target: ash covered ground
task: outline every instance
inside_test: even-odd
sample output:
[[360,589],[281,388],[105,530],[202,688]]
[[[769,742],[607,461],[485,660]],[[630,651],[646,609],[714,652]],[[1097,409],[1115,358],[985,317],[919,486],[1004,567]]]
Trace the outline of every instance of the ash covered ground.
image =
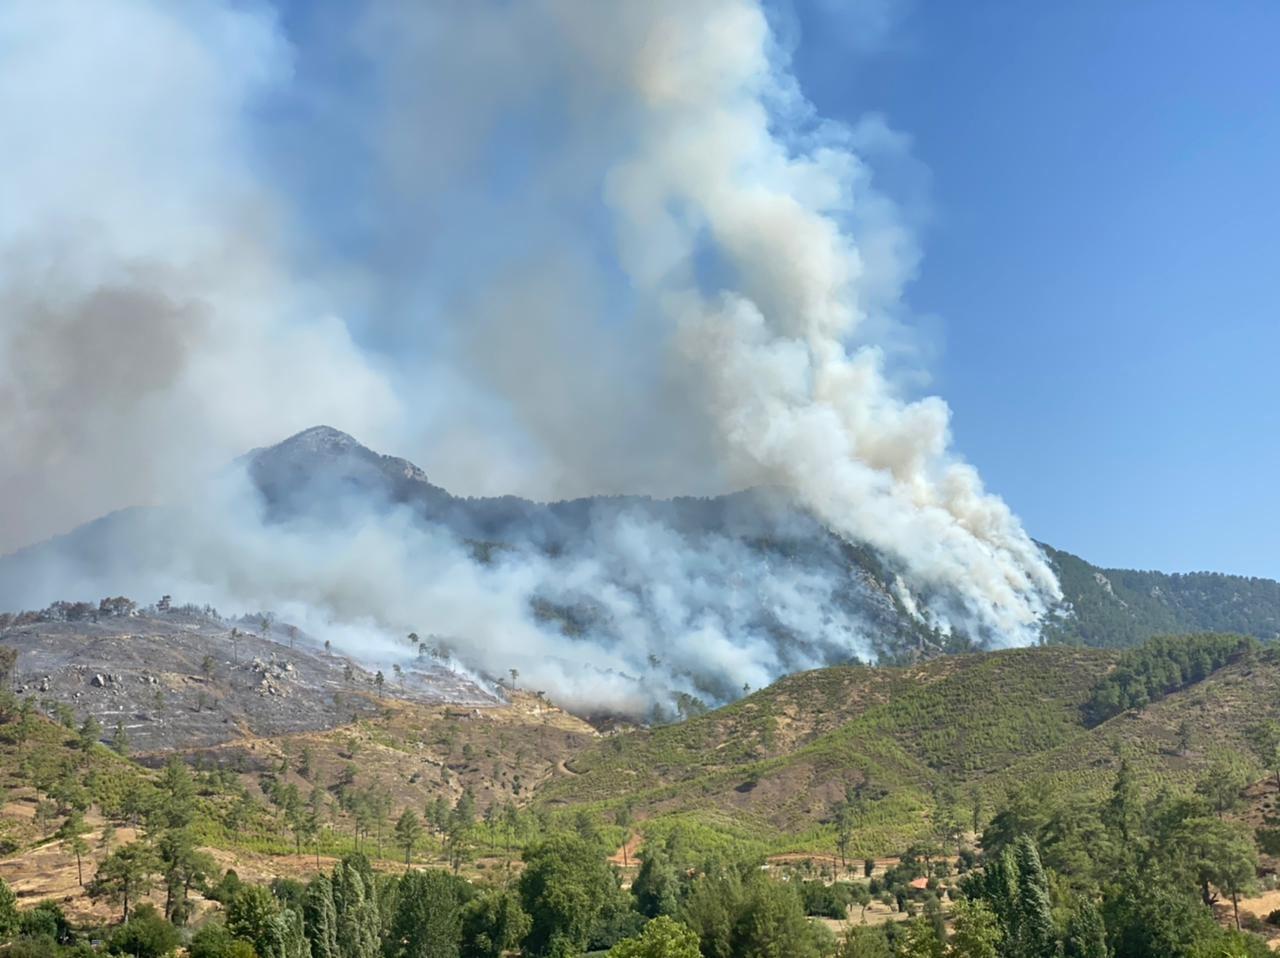
[[500,694],[436,663],[407,663],[397,678],[388,667],[381,690],[374,683],[375,673],[343,655],[327,652],[320,641],[279,624],[265,631],[260,619],[228,620],[195,608],[152,609],[123,614],[92,614],[69,621],[42,612],[10,617],[0,630],[0,646],[17,653],[8,685],[22,698],[30,698],[46,712],[69,706],[79,723],[91,714],[102,725],[104,741],[111,741],[118,724],[124,729],[131,751],[147,752],[212,746],[239,739],[323,730],[378,712],[386,698],[481,708],[501,704]]

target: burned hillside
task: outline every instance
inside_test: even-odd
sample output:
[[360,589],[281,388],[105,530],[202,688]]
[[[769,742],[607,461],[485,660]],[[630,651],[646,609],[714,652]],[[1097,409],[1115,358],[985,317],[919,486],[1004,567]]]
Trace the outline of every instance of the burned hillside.
[[6,683],[22,699],[29,699],[43,711],[78,726],[91,716],[101,727],[103,740],[112,743],[121,732],[130,749],[142,752],[216,745],[238,739],[323,730],[378,712],[382,698],[403,698],[432,704],[453,703],[476,708],[499,703],[496,693],[434,661],[413,662],[385,675],[326,648],[323,642],[284,623],[273,626],[262,617],[227,620],[211,609],[173,608],[166,601],[142,610],[127,600],[115,599],[97,603],[57,603],[40,613],[5,614],[0,629],[0,662],[14,658]]

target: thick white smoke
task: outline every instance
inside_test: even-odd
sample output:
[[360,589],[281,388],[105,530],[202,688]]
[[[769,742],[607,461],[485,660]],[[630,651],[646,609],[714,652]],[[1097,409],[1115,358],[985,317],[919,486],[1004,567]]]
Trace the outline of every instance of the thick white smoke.
[[[1002,636],[1028,636],[1059,591],[1054,576],[1005,503],[985,492],[975,470],[949,453],[948,408],[939,398],[904,403],[886,379],[876,346],[846,347],[864,322],[900,290],[901,277],[877,276],[855,240],[840,229],[840,214],[867,202],[866,172],[851,151],[825,142],[799,154],[775,134],[767,104],[796,95],[771,59],[769,26],[756,3],[723,1],[671,7],[644,26],[641,42],[611,59],[633,85],[647,119],[635,155],[612,171],[610,189],[631,277],[652,288],[676,323],[678,346],[705,375],[715,428],[740,482],[780,484],[849,538],[869,543],[904,563],[917,588],[947,587],[967,596],[972,616]],[[709,293],[694,281],[698,244],[707,243],[728,272],[728,283]]]
[[[901,293],[916,268],[916,248],[902,218],[876,189],[854,146],[886,132],[881,124],[850,131],[816,121],[786,67],[762,5],[754,0],[660,0],[640,5],[537,0],[517,6],[481,4],[424,12],[413,4],[381,6],[372,21],[397,91],[462,90],[473,68],[482,92],[474,99],[445,96],[424,106],[394,99],[383,126],[392,170],[429,165],[450,185],[483,157],[484,144],[503,138],[502,122],[532,104],[536,89],[555,90],[567,115],[559,147],[535,181],[567,209],[583,202],[581,183],[598,190],[644,330],[672,347],[676,368],[655,396],[680,398],[676,416],[662,409],[660,430],[674,445],[713,448],[716,478],[731,486],[780,485],[850,538],[870,543],[902,563],[915,590],[950,589],[964,595],[968,622],[1006,642],[1028,641],[1045,609],[1060,597],[1055,577],[1004,502],[985,492],[976,471],[951,453],[947,405],[936,397],[906,402],[885,373],[879,337],[900,308]],[[570,305],[559,299],[547,318],[519,283],[504,296],[499,285],[486,310],[503,316],[473,366],[501,373],[489,380],[561,462],[598,461],[600,444],[583,442],[563,399],[547,417],[544,379],[522,377],[502,343],[509,329],[526,345],[531,328],[557,344]],[[587,409],[618,394],[567,367],[582,362],[575,350],[564,368],[548,362]],[[568,472],[612,485],[617,478],[582,464]],[[614,457],[633,475],[645,473],[625,451]],[[440,141],[448,161],[432,165],[427,156]],[[573,222],[596,241],[588,214]],[[620,431],[622,443],[637,444],[636,430]],[[704,475],[709,468],[696,453],[689,458]]]
[[[945,402],[909,398],[886,369],[918,252],[905,217],[873,184],[870,154],[894,136],[875,118],[853,130],[820,121],[800,92],[759,0],[381,2],[337,7],[290,33],[266,2],[104,0],[90,17],[76,0],[27,0],[0,9],[0,128],[10,148],[0,188],[0,505],[0,548],[16,547],[118,506],[175,498],[212,465],[316,422],[333,422],[380,449],[408,453],[453,492],[564,496],[605,492],[700,493],[762,484],[780,488],[842,535],[880,550],[901,574],[901,593],[924,620],[1003,643],[1026,643],[1060,592],[1050,569],[1007,507],[951,449]],[[482,568],[458,544],[372,516],[363,537],[255,525],[241,507],[192,529],[187,586],[224,602],[295,604],[321,621],[440,632],[473,644],[469,659],[490,668],[532,651],[539,683],[590,705],[643,699],[690,687],[719,697],[798,667],[867,652],[866,626],[831,611],[842,583],[770,568],[726,539],[695,552],[660,529],[612,525],[565,565],[526,552]],[[567,578],[609,605],[610,639],[574,644],[529,614],[529,601]],[[815,642],[789,653],[753,625],[743,594]]]
[[374,436],[394,417],[398,402],[371,358],[355,346],[345,326],[286,263],[281,198],[258,176],[250,148],[251,112],[271,90],[290,81],[290,50],[267,11],[211,0],[177,4],[128,0],[89,4],[75,0],[22,0],[0,6],[0,130],[5,160],[0,176],[0,472],[0,550],[12,549],[125,505],[171,497],[195,478],[249,448],[325,419]]

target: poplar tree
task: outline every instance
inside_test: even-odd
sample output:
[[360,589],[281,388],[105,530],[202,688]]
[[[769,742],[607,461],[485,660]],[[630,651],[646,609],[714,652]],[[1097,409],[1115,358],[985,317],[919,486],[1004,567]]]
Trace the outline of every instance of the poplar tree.
[[336,919],[336,939],[338,958],[377,958],[380,954],[380,919],[375,895],[372,872],[363,856],[346,856],[335,868],[332,880],[332,890]]
[[328,877],[322,874],[317,876],[308,884],[303,907],[304,928],[311,945],[312,958],[338,958],[337,927],[337,915],[333,894],[333,886]]

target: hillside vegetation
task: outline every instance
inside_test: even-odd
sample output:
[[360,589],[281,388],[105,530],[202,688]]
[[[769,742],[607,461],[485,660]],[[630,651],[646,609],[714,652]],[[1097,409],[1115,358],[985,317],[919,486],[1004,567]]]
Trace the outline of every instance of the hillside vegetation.
[[[12,887],[21,910],[9,925],[33,940],[48,921],[88,930],[134,914],[107,935],[121,954],[137,936],[173,935],[172,926],[203,926],[190,943],[202,958],[241,958],[234,941],[253,940],[267,958],[302,958],[325,939],[322,913],[341,884],[360,884],[382,915],[375,938],[451,913],[448,935],[473,944],[495,935],[529,955],[575,954],[621,941],[693,935],[692,955],[753,955],[751,940],[784,941],[787,955],[831,955],[830,935],[803,915],[839,918],[850,941],[883,941],[897,956],[915,938],[960,940],[976,914],[1004,936],[1023,934],[1006,889],[1042,886],[1057,904],[1044,941],[1070,942],[1073,921],[1095,920],[1111,936],[1164,936],[1161,954],[1198,954],[1167,943],[1186,935],[1249,955],[1256,941],[1214,930],[1264,907],[1243,897],[1280,847],[1280,805],[1264,776],[1280,774],[1280,653],[1246,637],[1211,635],[1159,639],[1127,652],[1059,646],[946,656],[900,668],[842,666],[792,675],[727,707],[675,724],[602,735],[537,696],[511,691],[509,704],[478,711],[391,698],[341,727],[226,742],[135,759],[123,741],[108,749],[101,725],[55,700],[2,693],[0,709],[0,898]],[[297,945],[293,952],[243,916],[246,907],[268,915]],[[1154,892],[1128,871],[1145,861],[1173,884]],[[1215,836],[1199,866],[1181,857],[1192,833]],[[1154,894],[1180,918],[1155,925],[1145,903]],[[770,881],[757,865],[766,856],[793,884]],[[1092,887],[1103,910],[1092,918],[1077,896]],[[130,868],[142,876],[132,899],[120,891]],[[714,904],[739,916],[728,927],[706,910]],[[1031,955],[1020,945],[994,953],[1005,958]],[[570,935],[577,950],[561,952],[557,936]],[[965,875],[982,854],[988,871]],[[753,925],[766,912],[781,924]]]
[[1268,640],[1280,637],[1280,582],[1268,579],[1203,572],[1183,574],[1100,568],[1066,552],[1042,544],[1058,574],[1067,606],[1044,627],[1045,642],[1108,648],[1125,648],[1139,644],[1155,636],[1207,632],[1232,633]]

